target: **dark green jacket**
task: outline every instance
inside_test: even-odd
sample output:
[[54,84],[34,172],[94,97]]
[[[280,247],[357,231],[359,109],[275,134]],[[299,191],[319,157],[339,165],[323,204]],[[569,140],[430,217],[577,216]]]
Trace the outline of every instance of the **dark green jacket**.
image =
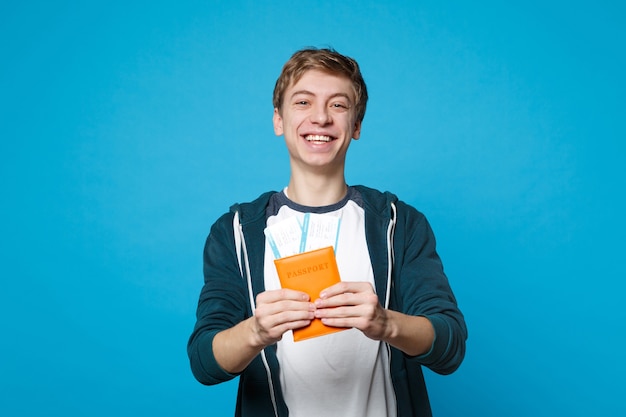
[[[422,370],[423,365],[440,374],[448,374],[457,369],[464,357],[467,331],[463,316],[458,308],[435,247],[435,238],[425,217],[412,207],[400,201],[393,195],[357,185],[356,190],[361,194],[365,213],[365,228],[377,293],[382,305],[406,314],[427,317],[435,328],[435,340],[430,352],[421,356],[411,357],[388,345],[391,356],[390,367],[398,408],[398,417],[431,416],[431,411]],[[217,364],[212,351],[212,340],[216,333],[233,326],[251,316],[256,295],[264,290],[264,264],[266,213],[268,201],[273,192],[263,194],[253,202],[235,205],[213,225],[204,249],[204,285],[201,292],[197,312],[197,321],[187,346],[193,375],[203,384],[212,385],[232,379],[238,375],[227,373]],[[275,345],[266,348],[240,375],[236,416],[249,417],[287,417],[288,411],[282,396]]]

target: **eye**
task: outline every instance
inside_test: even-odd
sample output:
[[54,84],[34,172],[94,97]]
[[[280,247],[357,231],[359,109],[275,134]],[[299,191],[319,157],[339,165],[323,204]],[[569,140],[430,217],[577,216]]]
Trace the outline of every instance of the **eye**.
[[336,103],[331,104],[331,107],[337,109],[348,109],[348,106],[345,104],[338,102]]

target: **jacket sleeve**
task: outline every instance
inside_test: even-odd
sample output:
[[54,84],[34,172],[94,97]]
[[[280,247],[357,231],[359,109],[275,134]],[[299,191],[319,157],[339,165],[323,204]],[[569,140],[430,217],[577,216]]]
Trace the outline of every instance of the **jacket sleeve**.
[[399,217],[396,229],[396,235],[404,249],[401,253],[396,253],[396,267],[400,269],[396,277],[396,287],[402,312],[410,315],[427,317],[431,322],[435,331],[435,339],[431,349],[428,353],[410,359],[440,374],[448,374],[453,372],[460,366],[465,354],[465,345],[467,337],[467,329],[463,315],[459,309],[455,298],[443,269],[442,263],[437,253],[434,234],[425,216],[413,208],[402,203],[405,215]]
[[204,284],[201,291],[197,308],[195,327],[189,339],[187,349],[192,372],[196,379],[203,384],[212,385],[232,379],[236,376],[223,370],[217,362],[213,353],[212,344],[214,336],[219,332],[234,326],[246,318],[248,312],[246,290],[246,286],[240,272],[234,244],[234,239],[232,223],[233,215],[229,213],[221,217],[212,227],[204,247],[203,260]]

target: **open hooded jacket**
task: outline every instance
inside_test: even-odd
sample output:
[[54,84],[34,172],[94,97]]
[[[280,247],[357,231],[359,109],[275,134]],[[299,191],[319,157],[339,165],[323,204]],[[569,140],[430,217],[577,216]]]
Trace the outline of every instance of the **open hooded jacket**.
[[[390,367],[399,416],[432,416],[422,369],[423,365],[440,374],[449,374],[458,368],[464,357],[467,331],[464,319],[444,273],[442,264],[437,252],[433,233],[424,215],[392,194],[361,186],[355,186],[356,191],[360,193],[365,214],[366,238],[374,274],[375,288],[382,306],[410,315],[425,316],[430,320],[435,330],[435,340],[430,351],[422,356],[409,356],[389,345]],[[203,384],[212,385],[240,376],[235,416],[245,417],[287,417],[288,411],[282,396],[275,345],[266,347],[239,376],[223,370],[216,361],[212,349],[213,338],[218,332],[234,326],[253,315],[256,295],[264,291],[264,265],[266,210],[272,192],[267,192],[251,203],[236,204],[213,225],[204,247],[204,282],[197,309],[197,321],[188,343],[188,353],[193,374]]]

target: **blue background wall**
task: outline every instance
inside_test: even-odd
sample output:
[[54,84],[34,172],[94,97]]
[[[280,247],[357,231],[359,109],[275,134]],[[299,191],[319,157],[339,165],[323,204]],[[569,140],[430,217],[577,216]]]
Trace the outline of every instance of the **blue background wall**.
[[284,186],[289,176],[282,139],[273,136],[271,93],[282,64],[296,50],[307,45],[331,46],[359,60],[372,96],[360,141],[354,143],[349,156],[348,181],[391,190],[427,214],[438,238],[439,250],[471,331],[466,361],[453,376],[427,375],[436,416],[547,416],[626,415],[623,401],[626,336],[624,244],[625,138],[625,66],[626,12],[617,2],[464,2],[454,5],[433,1],[354,1],[334,2],[182,1],[164,2],[4,2],[0,7],[0,262],[0,414],[42,416],[233,415],[235,384],[204,388],[191,377],[185,349],[201,284],[201,250],[211,223],[232,204]]

